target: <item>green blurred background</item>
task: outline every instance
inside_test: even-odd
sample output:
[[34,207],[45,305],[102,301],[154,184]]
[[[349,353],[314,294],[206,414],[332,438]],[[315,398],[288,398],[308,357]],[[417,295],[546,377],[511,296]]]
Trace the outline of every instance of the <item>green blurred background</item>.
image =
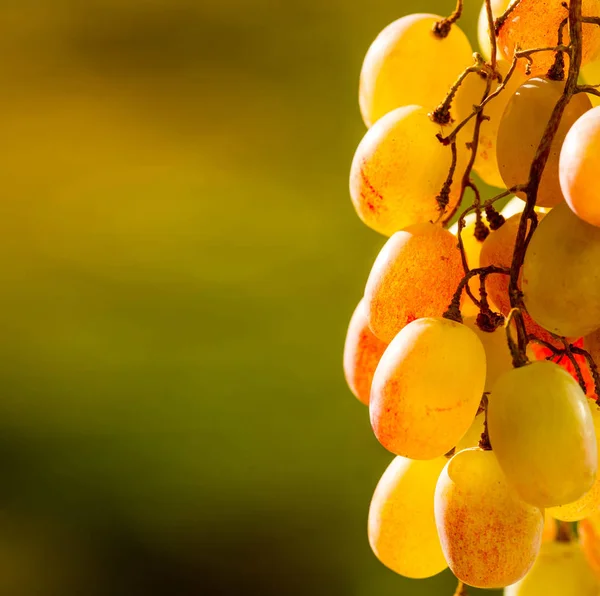
[[[0,30],[0,109],[2,193],[0,225],[0,463],[0,594],[9,595],[335,595],[366,596],[451,594],[456,583],[449,573],[421,583],[402,579],[378,564],[366,540],[366,515],[373,488],[391,457],[372,438],[366,409],[346,390],[340,366],[345,329],[383,238],[365,228],[355,216],[348,197],[347,180],[351,156],[364,131],[357,107],[357,80],[364,52],[379,30],[399,16],[416,11],[451,13],[453,0],[352,2],[311,0],[3,0]],[[467,2],[463,24],[473,40],[479,2]]]

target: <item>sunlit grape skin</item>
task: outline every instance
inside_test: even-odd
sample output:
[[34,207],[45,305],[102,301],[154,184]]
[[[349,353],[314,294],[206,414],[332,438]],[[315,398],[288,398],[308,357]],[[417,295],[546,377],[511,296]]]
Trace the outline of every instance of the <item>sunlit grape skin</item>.
[[[437,198],[448,175],[452,160],[451,153],[435,136],[443,129],[431,121],[425,108],[414,106],[405,106],[392,111],[378,121],[366,134],[357,148],[352,164],[350,176],[350,192],[353,204],[361,220],[369,227],[387,236],[412,224],[439,220],[441,214]],[[453,186],[448,211],[452,210],[460,197],[458,180]],[[466,150],[459,148],[459,160],[462,165],[466,157]]]
[[[520,86],[510,99],[502,117],[498,132],[497,145],[497,156],[500,173],[507,188],[527,183],[532,162],[554,108],[563,93],[565,83],[539,78],[532,78]],[[550,154],[542,176],[537,196],[537,205],[544,207],[553,207],[563,201],[559,179],[559,160],[562,144],[570,128],[576,120],[592,107],[589,98],[582,93],[574,96],[567,105],[556,134],[552,142]],[[519,191],[518,196],[525,198],[523,193]]]
[[443,318],[422,318],[405,326],[389,345],[378,366],[373,380],[370,404],[370,418],[375,435],[382,445],[395,454],[414,459],[432,459],[445,454],[457,444],[471,426],[479,406],[485,383],[485,354],[483,346],[473,331],[461,324]]
[[600,515],[596,514],[586,519],[580,521],[578,527],[578,531],[580,542],[586,561],[598,579],[600,579]]
[[422,105],[430,112],[443,100],[449,89],[464,68],[472,64],[472,50],[468,39],[458,26],[453,26],[448,36],[442,40],[433,33],[433,26],[443,18],[429,14],[413,14],[401,18],[388,25],[379,35],[368,50],[363,65],[360,78],[359,103],[364,122],[369,127],[387,113],[401,106]]
[[600,261],[600,228],[590,225],[576,216],[564,202],[552,210],[539,225],[532,237],[525,258],[522,273],[522,287],[526,307],[531,316],[547,330],[557,334],[576,338],[587,335],[600,327],[600,271],[597,266]]
[[559,167],[561,188],[566,201],[575,214],[588,223],[600,227],[600,188],[598,184],[598,177],[600,170],[600,106],[584,114],[572,127],[566,137],[561,151]]
[[362,299],[353,313],[349,326],[345,342],[343,358],[343,367],[346,381],[353,394],[365,405],[369,404],[371,385],[373,376],[378,363],[387,346],[388,345],[375,337],[369,328],[365,304]]
[[[600,476],[596,475],[594,483],[591,489],[579,499],[575,502],[556,507],[550,508],[546,510],[550,515],[559,520],[572,522],[580,520],[600,512]],[[590,411],[591,411],[596,437],[600,436],[600,411],[595,403],[589,400]],[[597,441],[598,453],[598,457],[600,460],[600,442]]]
[[493,387],[488,407],[488,428],[490,439],[499,463],[508,480],[523,500],[539,507],[551,507],[576,501],[593,487],[598,467],[597,445],[592,416],[586,398],[578,384],[566,371],[556,364],[544,361],[532,363],[504,374]]
[[[506,107],[512,96],[525,81],[527,76],[519,72],[515,72],[500,95],[489,102],[484,111],[485,116],[490,119],[482,122],[480,131],[477,156],[474,165],[474,169],[487,184],[498,187],[505,187],[498,165],[497,156],[497,140],[500,123]],[[470,74],[460,87],[455,100],[455,108],[459,122],[465,119],[473,110],[473,106],[480,103],[486,88],[486,80],[476,74]],[[504,78],[509,71],[510,65],[505,61],[499,61],[497,65],[498,72]],[[492,93],[500,83],[494,80],[491,87]],[[474,118],[469,129],[473,133]]]
[[[478,39],[480,51],[484,58],[489,61],[492,53],[489,32],[489,25],[485,1],[482,5],[479,15],[478,22]],[[495,19],[502,15],[512,0],[491,0],[491,5],[493,17]],[[499,51],[497,48],[497,57],[502,58]]]
[[[514,9],[500,30],[498,38],[498,47],[501,53],[507,60],[511,60],[517,48],[524,50],[537,48],[552,47],[557,44],[559,26],[569,12],[562,6],[563,0],[521,0],[520,4]],[[600,48],[600,28],[590,24],[583,24],[583,41],[582,64],[588,63],[597,55]],[[541,52],[534,55],[531,69],[532,75],[537,76],[545,75],[554,62],[555,58],[555,52]],[[600,0],[582,0],[582,11],[584,15],[600,15]],[[569,44],[569,31],[567,27],[564,32],[564,43]],[[519,68],[524,71],[527,64],[525,60],[520,60]],[[568,69],[569,58],[565,54],[564,58]]]
[[464,274],[461,260],[455,237],[445,229],[428,223],[411,226],[393,235],[383,247],[374,264],[366,284],[365,295],[369,325],[374,334],[385,343],[390,342],[402,328],[413,320],[424,317],[440,317],[445,312]]
[[435,495],[435,517],[443,552],[452,571],[460,580],[471,586],[483,588],[500,588],[514,583],[523,577],[531,567],[540,548],[544,522],[543,512],[538,508],[521,501],[507,483],[493,452],[475,448],[458,452],[448,463],[439,478]]
[[438,478],[447,461],[444,457],[426,461],[416,461],[397,456],[390,464],[379,481],[371,502],[368,521],[368,532],[371,548],[380,561],[389,568],[403,576],[418,579],[430,577],[444,570],[447,566],[441,548],[436,528],[433,507],[435,489]]
[[578,542],[564,542],[556,541],[544,543],[541,547],[539,555],[529,573],[519,582],[506,588],[504,592],[505,596],[597,596],[599,590],[598,585],[593,573],[587,564]]

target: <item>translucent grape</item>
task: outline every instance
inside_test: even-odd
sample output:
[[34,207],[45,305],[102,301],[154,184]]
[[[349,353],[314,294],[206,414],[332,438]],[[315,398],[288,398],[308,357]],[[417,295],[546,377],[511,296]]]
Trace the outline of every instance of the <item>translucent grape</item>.
[[488,430],[492,446],[507,479],[525,501],[540,507],[550,507],[575,502],[592,488],[596,478],[598,463],[597,446],[593,420],[585,395],[575,380],[559,366],[550,362],[535,362],[506,373],[494,384],[488,407]]
[[[474,165],[474,169],[487,184],[498,187],[505,187],[498,165],[497,156],[497,140],[500,123],[506,107],[512,96],[526,80],[526,76],[516,71],[500,95],[489,102],[483,113],[490,119],[484,121],[481,126],[477,156]],[[473,110],[473,106],[480,103],[486,87],[486,80],[477,75],[470,75],[465,79],[456,96],[455,105],[458,120],[462,122]],[[497,67],[503,78],[508,72],[510,65],[504,61],[499,61]],[[495,81],[492,86],[492,91],[496,89],[499,83]]]
[[475,448],[459,452],[449,461],[440,476],[435,493],[435,519],[443,551],[449,566],[455,575],[466,584],[481,588],[500,588],[514,583],[522,578],[532,566],[540,547],[545,517],[540,509],[522,501],[507,483],[493,452]]
[[369,328],[366,307],[362,299],[355,310],[350,322],[345,343],[343,359],[343,366],[346,380],[353,394],[364,404],[368,406],[373,376],[378,363],[387,345],[375,337]]
[[578,531],[580,542],[584,556],[589,566],[596,576],[597,579],[600,579],[600,515],[597,514],[581,521],[578,526]]
[[[478,38],[480,53],[489,61],[492,53],[488,27],[489,27],[485,1],[481,8],[478,21]],[[492,13],[495,19],[502,15],[511,2],[511,0],[491,0]],[[497,56],[500,57],[499,51],[497,48]]]
[[486,356],[486,374],[485,387],[484,391],[490,392],[499,377],[513,368],[512,357],[508,345],[506,332],[503,326],[492,332],[482,331],[476,323],[476,317],[471,317],[464,320],[464,324],[475,332],[484,347]]
[[[547,509],[546,511],[553,517],[559,520],[572,522],[580,520],[600,512],[600,478],[597,474],[592,488],[579,499],[574,502],[564,505]],[[600,436],[600,412],[595,402],[589,401],[590,409],[592,416],[596,437]],[[600,451],[600,443],[597,444]],[[600,460],[600,453],[598,453],[598,457]]]
[[566,137],[561,151],[559,167],[561,188],[566,201],[576,215],[588,223],[600,227],[600,188],[598,184],[598,175],[600,171],[600,106],[585,113],[572,127]]
[[[530,49],[548,47],[552,47],[557,44],[559,27],[564,18],[568,17],[568,10],[562,6],[563,0],[521,0],[520,4],[514,9],[500,30],[498,38],[498,46],[502,54],[506,59],[511,60],[516,49]],[[590,24],[583,24],[583,64],[590,62],[597,55],[600,48],[600,28]],[[555,52],[542,52],[532,55],[533,63],[531,71],[534,76],[545,75],[553,64],[555,59]],[[584,15],[600,15],[600,0],[583,0],[582,7]],[[568,26],[564,31],[564,43],[568,44],[570,40]],[[519,60],[519,67],[524,70],[527,64],[525,60]],[[565,54],[565,62],[568,68],[569,57]]]
[[[412,224],[438,220],[441,214],[437,199],[450,170],[452,158],[450,149],[442,145],[436,137],[442,128],[430,120],[426,109],[416,106],[407,106],[392,111],[378,121],[366,134],[355,153],[350,174],[350,191],[353,204],[361,220],[371,228],[385,235],[389,235]],[[459,197],[458,175],[449,200],[448,211],[455,207]],[[466,158],[466,149],[461,146],[459,150],[459,161],[462,168]]]
[[468,327],[443,318],[423,318],[409,323],[393,340],[384,354],[375,373],[372,386],[370,406],[371,423],[376,436],[383,446],[395,454],[414,459],[433,459],[450,451],[466,433],[477,413],[485,383],[485,352],[480,340]]
[[456,452],[479,446],[480,441],[484,430],[484,424],[485,416],[483,412],[476,416],[469,429],[456,446]]
[[[592,85],[596,85],[600,83],[600,59],[596,59],[589,64],[582,68],[581,72],[582,76],[586,83]],[[593,106],[600,106],[600,97],[593,95],[589,95],[590,100]]]
[[532,238],[526,254],[522,274],[522,287],[526,308],[536,322],[553,333],[576,338],[587,335],[600,327],[600,271],[597,266],[600,261],[600,228],[591,225],[578,218],[564,202],[552,210],[539,225]]
[[[512,96],[506,108],[499,127],[497,142],[497,156],[500,173],[507,188],[527,183],[531,164],[555,106],[563,92],[564,82],[535,78],[523,84]],[[587,95],[582,93],[574,96],[567,106],[557,132],[551,145],[551,152],[541,180],[537,197],[537,204],[544,207],[552,207],[563,201],[559,179],[559,158],[562,145],[567,133],[576,120],[592,107]],[[524,193],[517,193],[521,198],[525,198]]]
[[598,585],[593,573],[587,564],[579,544],[575,542],[564,542],[556,541],[542,544],[539,555],[529,573],[519,582],[506,588],[504,592],[505,596],[597,596],[599,590]]
[[444,99],[449,89],[464,69],[472,63],[472,50],[468,39],[458,26],[453,25],[448,36],[442,40],[433,33],[433,26],[443,18],[429,14],[413,14],[401,18],[390,24],[380,33],[367,52],[361,72],[359,96],[361,112],[366,125],[370,126],[383,116],[398,107],[416,104],[424,106],[431,112]]
[[[508,201],[500,213],[507,219],[508,219],[514,215],[522,213],[524,209],[525,203],[520,197],[514,197]],[[535,209],[536,213],[540,213],[544,214],[549,212],[549,208],[540,207],[536,205],[534,209]]]
[[383,247],[374,264],[366,284],[365,303],[368,309],[369,326],[375,335],[384,342],[390,342],[403,327],[415,319],[432,316],[443,316],[464,274],[460,255],[454,235],[442,228],[428,223],[411,226],[393,235]]
[[404,576],[419,579],[433,576],[445,569],[447,565],[442,552],[435,524],[433,502],[437,480],[447,461],[444,457],[428,461],[416,461],[397,456],[385,471],[376,488],[369,510],[368,531],[370,545],[377,558],[390,569]]

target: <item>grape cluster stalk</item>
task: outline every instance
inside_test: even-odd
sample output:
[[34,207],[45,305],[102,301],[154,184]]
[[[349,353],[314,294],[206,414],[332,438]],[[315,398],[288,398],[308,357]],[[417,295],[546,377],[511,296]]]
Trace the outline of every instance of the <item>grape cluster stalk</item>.
[[[600,23],[600,0],[484,0],[478,21],[479,53],[460,29],[464,0],[459,0],[449,17],[418,13],[399,18],[382,31],[367,52],[360,76],[359,103],[367,131],[356,150],[350,173],[350,195],[358,215],[367,226],[388,237],[374,263],[349,326],[344,349],[344,372],[350,389],[369,410],[372,429],[379,442],[395,456],[377,484],[369,510],[368,537],[373,551],[383,564],[399,574],[416,580],[431,577],[449,567],[458,580],[456,594],[465,596],[469,587],[502,588],[507,596],[597,596],[600,592],[600,371],[600,187]],[[495,197],[483,198],[478,178],[499,190]]]

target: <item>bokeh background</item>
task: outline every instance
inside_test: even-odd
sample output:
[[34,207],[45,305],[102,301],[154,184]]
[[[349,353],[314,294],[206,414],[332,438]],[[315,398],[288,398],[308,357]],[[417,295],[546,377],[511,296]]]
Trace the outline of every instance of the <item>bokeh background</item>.
[[[391,457],[372,438],[366,409],[345,389],[340,356],[348,319],[361,294],[370,266],[384,239],[361,225],[348,199],[347,180],[351,156],[364,131],[357,107],[357,81],[363,55],[377,32],[394,19],[412,11],[451,13],[454,0],[373,0],[369,3],[327,0],[3,0],[0,24],[0,164],[0,387],[0,593],[8,596],[135,595],[289,595],[366,596],[452,594],[456,581],[447,573],[426,582],[407,581],[384,569],[371,554],[366,537],[366,515],[373,488]],[[473,40],[479,2],[468,2],[462,24]]]

